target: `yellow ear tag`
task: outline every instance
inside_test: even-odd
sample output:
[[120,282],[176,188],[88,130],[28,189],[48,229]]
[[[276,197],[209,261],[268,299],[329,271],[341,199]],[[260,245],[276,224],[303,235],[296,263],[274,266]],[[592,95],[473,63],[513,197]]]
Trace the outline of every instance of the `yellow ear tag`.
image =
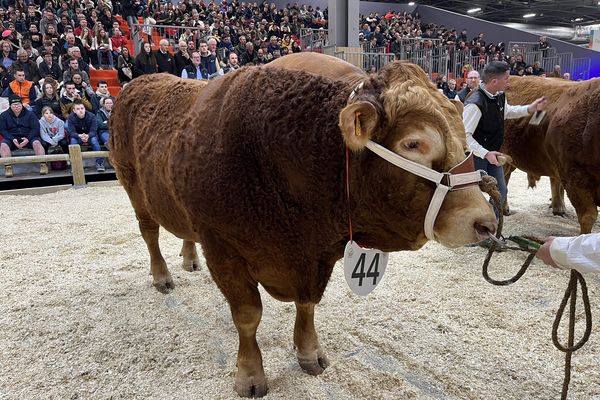
[[360,122],[360,117],[359,119],[360,113],[356,113],[355,116],[355,132],[356,136],[361,136],[362,134]]

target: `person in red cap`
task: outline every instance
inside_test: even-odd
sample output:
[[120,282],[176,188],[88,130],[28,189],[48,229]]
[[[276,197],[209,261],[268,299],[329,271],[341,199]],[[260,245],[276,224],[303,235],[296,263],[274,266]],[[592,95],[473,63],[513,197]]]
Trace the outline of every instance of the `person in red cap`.
[[[0,156],[4,158],[11,157],[11,151],[19,149],[28,148],[33,149],[36,155],[44,155],[45,153],[40,135],[40,126],[39,121],[33,112],[25,108],[20,97],[14,94],[9,97],[9,108],[0,114],[0,135],[4,138],[0,144]],[[13,170],[12,165],[8,164],[5,167],[5,177],[9,178],[13,176]],[[40,163],[40,174],[44,175],[48,173],[48,168],[47,163]]]

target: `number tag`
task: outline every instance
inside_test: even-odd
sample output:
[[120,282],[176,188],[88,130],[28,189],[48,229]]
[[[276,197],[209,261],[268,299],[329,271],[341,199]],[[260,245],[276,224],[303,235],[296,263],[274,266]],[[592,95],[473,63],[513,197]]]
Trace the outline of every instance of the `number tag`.
[[356,242],[349,241],[345,247],[344,256],[344,272],[347,283],[353,292],[361,296],[365,296],[372,292],[380,282],[384,274],[388,260],[388,253],[375,249],[368,249],[360,247]]

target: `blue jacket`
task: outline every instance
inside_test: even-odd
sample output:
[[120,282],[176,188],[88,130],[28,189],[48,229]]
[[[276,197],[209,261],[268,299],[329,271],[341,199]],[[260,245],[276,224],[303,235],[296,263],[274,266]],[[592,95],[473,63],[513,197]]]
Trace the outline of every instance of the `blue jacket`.
[[96,116],[92,113],[86,110],[84,118],[79,118],[73,111],[69,116],[67,121],[67,125],[68,131],[70,137],[77,137],[77,135],[85,133],[92,137],[97,136],[97,125]]
[[0,134],[7,140],[11,142],[14,138],[25,137],[31,142],[40,135],[40,126],[39,121],[33,112],[23,107],[23,108],[18,118],[10,108],[0,114]]

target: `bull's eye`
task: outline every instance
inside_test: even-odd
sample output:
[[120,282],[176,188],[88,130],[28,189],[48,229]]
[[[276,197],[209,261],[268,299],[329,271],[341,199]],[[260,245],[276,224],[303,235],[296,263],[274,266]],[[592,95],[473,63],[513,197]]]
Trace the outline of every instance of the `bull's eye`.
[[408,150],[413,150],[418,148],[419,146],[419,142],[415,141],[411,141],[404,144],[405,148],[410,149]]

